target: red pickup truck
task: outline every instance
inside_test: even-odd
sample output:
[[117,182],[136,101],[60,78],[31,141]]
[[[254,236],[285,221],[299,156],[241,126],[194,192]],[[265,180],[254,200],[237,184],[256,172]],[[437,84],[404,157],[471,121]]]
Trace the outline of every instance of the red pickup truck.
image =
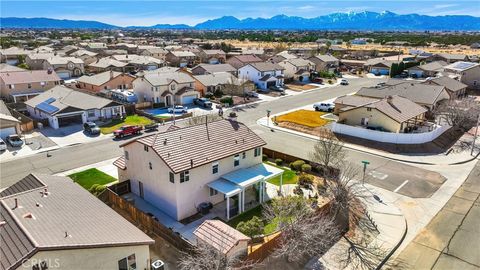
[[138,134],[141,132],[142,128],[141,126],[140,126],[127,125],[123,126],[119,129],[114,131],[113,133],[115,138],[121,138],[127,136]]

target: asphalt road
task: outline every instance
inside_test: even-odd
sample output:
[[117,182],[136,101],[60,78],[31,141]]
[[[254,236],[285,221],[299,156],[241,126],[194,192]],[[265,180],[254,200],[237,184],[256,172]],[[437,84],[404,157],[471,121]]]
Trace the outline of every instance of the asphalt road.
[[[268,109],[274,114],[354,92],[364,86],[372,86],[382,80],[376,79],[351,79],[349,86],[339,86],[317,90],[297,95],[287,96],[273,101],[256,104],[236,109],[239,121],[244,123],[262,137],[267,143],[267,147],[306,159],[313,148],[315,140],[280,131],[272,132],[269,129],[256,124],[257,119],[265,116]],[[63,148],[50,152],[50,158],[45,152],[7,162],[0,162],[0,188],[7,187],[32,172],[53,174],[110,159],[121,155],[122,151],[118,146],[123,141],[115,141],[111,139],[107,139],[99,141]],[[348,159],[354,164],[361,164],[362,159],[370,162],[367,172],[366,182],[411,197],[430,197],[445,180],[440,174],[412,166],[407,165],[374,155],[353,150],[348,150]]]

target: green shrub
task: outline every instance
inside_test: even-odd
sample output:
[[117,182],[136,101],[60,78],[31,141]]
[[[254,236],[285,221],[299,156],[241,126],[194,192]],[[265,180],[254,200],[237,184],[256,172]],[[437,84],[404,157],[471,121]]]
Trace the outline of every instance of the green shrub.
[[255,216],[252,219],[238,223],[236,229],[241,232],[248,236],[253,238],[255,236],[260,235],[263,233],[264,229],[264,223],[259,217]]
[[265,154],[263,154],[262,157],[262,161],[267,161],[268,160],[268,156]]
[[303,196],[303,191],[299,185],[298,186],[297,185],[293,191],[294,194],[299,196]]
[[106,186],[98,184],[95,184],[91,186],[89,190],[93,195],[97,196],[101,193],[106,189]]
[[303,173],[299,176],[298,180],[298,184],[303,187],[308,188],[310,188],[313,183],[314,180],[314,176],[309,174]]
[[231,97],[224,97],[220,99],[220,102],[224,104],[226,103],[230,105],[228,106],[232,106],[233,104],[233,98]]
[[300,171],[302,169],[302,165],[306,164],[305,163],[305,161],[301,160],[297,160],[291,163],[290,164],[290,168],[293,170]]
[[220,90],[219,89],[214,92],[214,96],[218,98],[220,98],[225,94]]
[[283,164],[283,160],[281,159],[275,159],[275,163],[276,165],[281,166]]
[[303,164],[301,167],[301,171],[304,172],[310,172],[312,169],[311,165],[307,164]]
[[331,84],[334,82],[332,80],[328,80],[328,83]]
[[208,91],[205,95],[205,97],[211,99],[215,99],[215,97],[213,93],[209,92]]

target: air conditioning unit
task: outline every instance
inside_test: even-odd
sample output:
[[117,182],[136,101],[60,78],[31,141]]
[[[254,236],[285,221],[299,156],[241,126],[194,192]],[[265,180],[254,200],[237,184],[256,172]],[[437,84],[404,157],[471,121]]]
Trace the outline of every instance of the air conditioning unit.
[[165,269],[164,264],[164,262],[160,260],[158,260],[154,261],[151,265],[151,270],[163,270]]

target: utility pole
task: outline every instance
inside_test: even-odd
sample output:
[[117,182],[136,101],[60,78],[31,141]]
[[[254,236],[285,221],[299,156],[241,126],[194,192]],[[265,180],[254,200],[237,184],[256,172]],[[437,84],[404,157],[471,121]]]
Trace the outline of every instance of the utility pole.
[[173,120],[173,125],[175,125],[175,114],[176,116],[175,109],[175,100],[173,96],[171,96],[172,102],[172,110],[173,116],[172,114]]
[[471,152],[471,155],[473,155],[474,150],[477,136],[478,132],[478,127],[480,123],[480,115],[479,113],[477,120],[475,131],[475,134],[473,140]]
[[366,173],[367,165],[371,163],[367,161],[361,161],[363,164],[363,172],[362,185],[364,185]]
[[269,125],[270,120],[269,119],[271,111],[271,110],[266,109],[268,110],[266,110],[267,114],[267,127],[271,127]]

